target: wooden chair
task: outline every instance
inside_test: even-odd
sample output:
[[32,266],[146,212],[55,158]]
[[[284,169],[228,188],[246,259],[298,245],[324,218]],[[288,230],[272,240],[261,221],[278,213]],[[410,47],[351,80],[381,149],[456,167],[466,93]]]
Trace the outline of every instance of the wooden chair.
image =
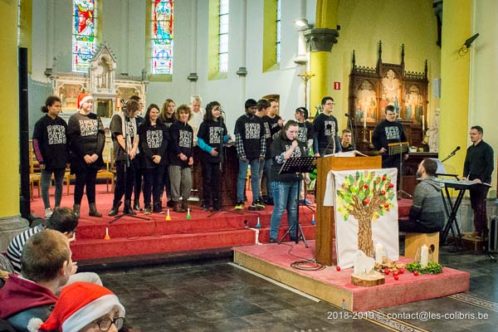
[[109,192],[109,181],[111,184],[111,192],[115,191],[114,190],[114,179],[115,173],[113,168],[114,166],[114,162],[112,156],[112,148],[108,147],[107,143],[104,149],[103,154],[103,158],[105,165],[105,169],[102,169],[97,172],[97,180],[105,180],[106,182],[106,191]]
[[33,148],[32,142],[30,139],[29,144],[29,169],[30,173],[29,173],[30,195],[31,200],[33,197],[33,191],[35,184],[37,187],[38,197],[42,196],[41,195],[41,174],[39,164],[37,159],[36,158]]

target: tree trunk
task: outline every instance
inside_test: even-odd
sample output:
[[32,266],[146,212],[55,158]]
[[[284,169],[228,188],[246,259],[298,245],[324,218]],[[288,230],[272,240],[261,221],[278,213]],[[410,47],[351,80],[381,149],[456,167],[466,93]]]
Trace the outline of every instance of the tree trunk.
[[358,239],[358,248],[363,251],[366,255],[370,257],[374,257],[374,251],[372,235],[372,229],[371,222],[370,218],[359,218]]

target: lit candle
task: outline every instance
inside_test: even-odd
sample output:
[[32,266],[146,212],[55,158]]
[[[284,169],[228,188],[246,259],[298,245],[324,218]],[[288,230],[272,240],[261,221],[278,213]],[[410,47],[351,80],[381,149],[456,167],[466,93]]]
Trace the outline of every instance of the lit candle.
[[421,246],[421,250],[420,263],[422,268],[424,268],[427,266],[428,262],[428,248],[425,244]]
[[363,112],[364,127],[366,130],[367,124],[367,113],[368,112],[364,111]]
[[382,264],[383,262],[384,257],[386,256],[384,247],[383,246],[381,243],[377,243],[375,249],[375,262],[378,264]]
[[424,137],[425,135],[425,117],[423,113],[421,117],[422,125],[422,133]]

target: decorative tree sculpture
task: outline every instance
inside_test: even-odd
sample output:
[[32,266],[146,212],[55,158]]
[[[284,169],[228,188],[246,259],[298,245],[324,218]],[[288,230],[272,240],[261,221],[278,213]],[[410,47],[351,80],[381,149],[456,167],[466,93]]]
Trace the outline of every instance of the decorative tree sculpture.
[[374,257],[374,249],[372,235],[372,223],[388,212],[393,208],[393,201],[395,198],[394,184],[390,181],[392,180],[387,174],[377,175],[373,172],[366,171],[362,172],[357,171],[355,175],[347,175],[341,187],[337,189],[338,202],[337,209],[347,223],[349,216],[355,217],[358,221],[358,248],[370,257]]

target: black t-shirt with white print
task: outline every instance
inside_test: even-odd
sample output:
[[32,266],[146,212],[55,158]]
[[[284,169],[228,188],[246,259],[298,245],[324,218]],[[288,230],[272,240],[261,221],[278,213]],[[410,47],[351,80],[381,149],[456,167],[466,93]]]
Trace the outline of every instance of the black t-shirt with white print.
[[201,150],[201,156],[202,160],[211,163],[219,163],[221,160],[221,149],[225,135],[227,135],[227,129],[224,122],[218,121],[203,121],[200,125],[197,136],[203,140],[207,144],[212,148],[216,148],[218,152],[218,156],[213,156],[206,152]]
[[184,123],[179,121],[175,121],[170,128],[170,147],[168,148],[169,164],[184,167],[188,167],[188,159],[184,161],[181,160],[178,155],[182,153],[188,157],[186,158],[193,156],[193,129],[188,123]]
[[[54,119],[47,115],[45,115],[36,122],[34,130],[32,139],[37,141],[37,146],[34,147],[37,159],[41,153],[41,160],[37,160],[44,165],[46,170],[60,169],[65,168],[68,161],[67,128],[67,124],[62,118],[58,117]],[[39,149],[39,155],[36,150],[36,149]]]
[[[68,122],[68,129],[67,131],[70,144],[71,156],[71,168],[73,172],[80,167],[101,168],[103,164],[102,153],[104,147],[105,141],[104,127],[99,117],[95,113],[83,114],[77,112],[71,116]],[[89,165],[85,164],[84,157],[86,155],[92,155],[96,153],[99,157],[97,161]]]
[[142,160],[144,168],[154,168],[158,166],[158,164],[155,164],[152,160],[152,156],[157,155],[161,156],[161,161],[159,165],[163,165],[166,163],[166,159],[164,156],[166,152],[169,140],[169,131],[165,124],[164,124],[158,120],[155,125],[149,125],[146,121],[141,125],[138,130],[140,139],[140,148],[143,160]]
[[134,139],[135,141],[135,135],[137,135],[136,126],[136,118],[131,118],[125,117],[125,127],[126,132],[123,136],[123,131],[122,116],[119,114],[115,114],[111,120],[110,127],[109,127],[112,134],[112,138],[114,143],[115,159],[117,161],[122,161],[126,160],[126,155],[125,151],[117,141],[117,136],[122,135],[124,139],[127,137],[130,138],[126,140],[126,143],[128,150],[132,150]]
[[[289,150],[292,144],[292,141],[286,138],[282,138],[281,134],[277,136],[272,143],[271,150],[273,160],[272,167],[272,178],[274,181],[289,182],[296,181],[300,179],[297,173],[293,173],[279,174],[281,168],[285,161],[282,155],[288,150]],[[302,157],[306,156],[305,148],[304,144],[298,141],[298,147],[292,152],[291,158]]]
[[259,159],[262,150],[261,143],[261,138],[265,133],[260,118],[253,116],[249,116],[244,113],[237,121],[235,127],[235,135],[240,134],[242,141],[246,158],[249,160]]

